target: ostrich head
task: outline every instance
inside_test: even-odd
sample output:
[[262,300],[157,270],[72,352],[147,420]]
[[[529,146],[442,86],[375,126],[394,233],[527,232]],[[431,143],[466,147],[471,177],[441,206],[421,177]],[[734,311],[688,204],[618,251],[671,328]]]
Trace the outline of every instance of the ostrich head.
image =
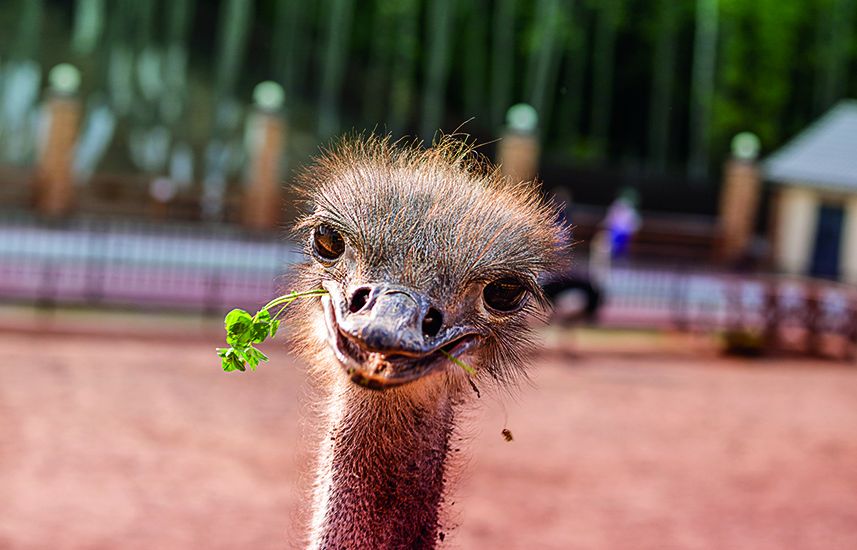
[[475,369],[477,380],[514,381],[523,371],[529,334],[527,316],[545,303],[537,280],[541,273],[556,268],[563,245],[563,229],[556,224],[554,210],[540,199],[535,184],[510,182],[477,158],[470,147],[449,138],[430,149],[392,144],[385,139],[351,140],[326,153],[303,175],[301,184],[310,212],[299,222],[310,261],[299,268],[299,288],[325,288],[328,294],[296,311],[293,320],[301,327],[300,338],[320,377],[346,377],[361,387],[399,395],[428,389],[455,394],[467,387],[467,373],[448,358],[453,356]]

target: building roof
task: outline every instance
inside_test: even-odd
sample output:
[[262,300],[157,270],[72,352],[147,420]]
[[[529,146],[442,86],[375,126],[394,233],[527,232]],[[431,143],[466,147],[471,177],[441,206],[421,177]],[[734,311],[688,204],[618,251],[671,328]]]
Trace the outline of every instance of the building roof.
[[774,182],[792,184],[823,189],[857,192],[857,100],[846,100],[839,103],[781,148],[768,157],[761,165],[765,178]]

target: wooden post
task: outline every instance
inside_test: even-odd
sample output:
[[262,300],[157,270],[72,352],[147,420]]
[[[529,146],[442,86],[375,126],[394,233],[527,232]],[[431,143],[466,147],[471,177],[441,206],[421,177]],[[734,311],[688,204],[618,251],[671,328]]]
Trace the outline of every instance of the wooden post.
[[806,320],[805,324],[806,330],[805,344],[807,353],[811,355],[820,355],[822,351],[821,347],[822,341],[822,319],[821,296],[820,288],[814,283],[810,282],[805,284],[805,310]]
[[281,165],[286,128],[280,109],[283,99],[283,90],[278,84],[271,82],[264,82],[259,84],[254,92],[256,107],[250,116],[250,120],[248,152],[250,157],[247,186],[243,206],[243,220],[245,227],[256,230],[275,230],[279,225],[283,209],[281,187]]
[[76,93],[79,86],[80,76],[78,70],[67,64],[61,64],[52,69],[49,76],[51,87],[44,105],[45,130],[40,143],[35,177],[33,181],[33,193],[37,210],[44,215],[51,217],[61,217],[71,212],[74,200],[73,161],[80,123],[81,105]]
[[849,302],[849,312],[847,334],[848,338],[847,347],[847,358],[854,361],[855,353],[855,349],[857,349],[857,298],[852,296]]
[[771,278],[765,285],[764,310],[764,318],[765,322],[764,331],[764,340],[766,351],[771,352],[777,350],[780,344],[780,325],[781,315],[779,305],[779,300],[778,285],[775,279]]
[[724,179],[720,196],[718,228],[718,256],[723,262],[734,263],[739,261],[748,253],[754,232],[761,188],[759,171],[755,161],[758,154],[758,138],[748,133],[737,134],[733,140],[732,149],[732,156],[726,163],[724,170]]
[[538,120],[538,116],[534,108],[526,104],[517,104],[509,109],[507,116],[507,129],[498,145],[497,160],[503,175],[509,177],[513,182],[530,181],[537,177],[539,163],[540,149],[536,131]]

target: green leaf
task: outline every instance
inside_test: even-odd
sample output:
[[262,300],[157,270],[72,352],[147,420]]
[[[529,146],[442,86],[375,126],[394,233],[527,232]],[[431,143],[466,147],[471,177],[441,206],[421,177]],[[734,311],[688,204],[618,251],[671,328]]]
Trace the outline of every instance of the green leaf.
[[222,367],[224,371],[229,372],[237,370],[244,371],[245,369],[244,362],[241,357],[237,354],[235,349],[230,347],[231,348],[218,348],[217,353],[222,359]]
[[237,370],[245,371],[247,365],[254,371],[261,361],[268,361],[268,357],[264,353],[253,347],[253,344],[262,343],[269,337],[273,337],[277,332],[280,326],[280,320],[273,318],[268,309],[282,304],[277,316],[293,301],[300,297],[319,296],[328,293],[323,289],[315,289],[310,291],[294,292],[275,298],[251,317],[247,311],[240,309],[234,309],[227,314],[224,320],[224,324],[227,334],[226,341],[232,347],[215,349],[220,358],[223,370],[228,372]]
[[248,312],[242,309],[233,309],[225,316],[225,329],[230,330],[240,326],[251,324],[253,319]]
[[243,372],[246,371],[246,368],[243,362],[242,363],[239,359],[235,358],[232,363],[233,370],[238,370]]
[[262,343],[270,334],[271,315],[267,309],[261,309],[253,318],[252,338],[251,343]]
[[247,358],[247,362],[251,369],[255,370],[259,363],[263,361],[268,361],[268,357],[263,353],[257,349],[252,347],[248,347],[245,351],[245,357]]
[[266,323],[270,322],[271,318],[269,311],[267,309],[263,309],[256,313],[257,314],[253,317],[254,322],[262,322]]
[[253,319],[248,312],[240,309],[234,309],[228,313],[225,319],[225,326],[227,334],[227,343],[233,346],[239,345],[244,345],[252,340],[254,335],[254,324]]
[[264,341],[269,335],[270,329],[270,323],[264,322],[255,322],[251,330],[252,336],[250,343],[260,343]]
[[250,357],[247,352],[247,348],[235,348],[235,354],[239,356],[243,363],[250,364],[254,366]]

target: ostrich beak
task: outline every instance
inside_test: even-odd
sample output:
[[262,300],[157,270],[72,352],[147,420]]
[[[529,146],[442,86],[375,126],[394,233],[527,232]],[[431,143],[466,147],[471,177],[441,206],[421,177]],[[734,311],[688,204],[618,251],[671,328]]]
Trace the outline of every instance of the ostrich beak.
[[361,285],[344,294],[336,283],[324,282],[328,294],[322,297],[329,345],[352,382],[371,389],[380,390],[409,383],[446,368],[451,364],[446,354],[457,357],[463,354],[477,342],[477,333],[467,326],[450,325],[443,321],[441,310],[433,306],[427,296],[406,287],[387,284]]

